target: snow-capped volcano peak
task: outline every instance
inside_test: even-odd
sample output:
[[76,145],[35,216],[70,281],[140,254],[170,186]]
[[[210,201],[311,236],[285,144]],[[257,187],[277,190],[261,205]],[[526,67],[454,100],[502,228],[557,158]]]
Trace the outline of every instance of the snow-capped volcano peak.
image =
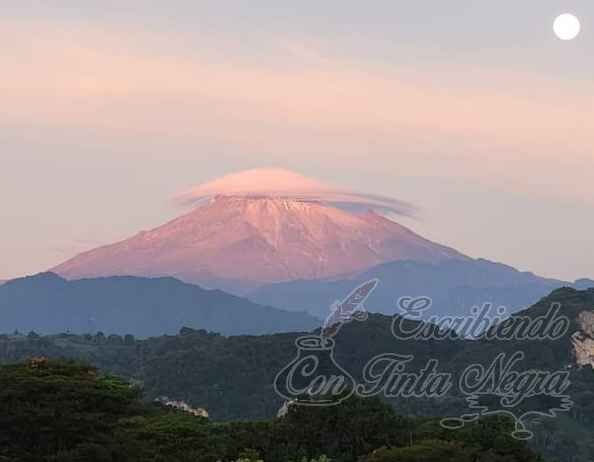
[[[336,198],[336,192],[326,196],[317,191],[318,196],[291,196],[287,194],[270,194],[271,190],[243,191],[238,187],[243,182],[234,181],[214,183],[198,191],[202,198],[210,199],[188,213],[150,231],[140,233],[126,240],[81,254],[53,269],[57,273],[69,278],[117,275],[157,276],[169,275],[190,282],[237,290],[266,283],[302,279],[328,278],[364,270],[376,264],[396,260],[409,260],[436,262],[451,258],[462,259],[467,258],[454,250],[429,241],[397,223],[373,212],[355,213],[336,207],[329,198]],[[348,196],[363,201],[363,196]],[[238,188],[227,188],[231,182]],[[284,178],[296,178],[290,174]]]

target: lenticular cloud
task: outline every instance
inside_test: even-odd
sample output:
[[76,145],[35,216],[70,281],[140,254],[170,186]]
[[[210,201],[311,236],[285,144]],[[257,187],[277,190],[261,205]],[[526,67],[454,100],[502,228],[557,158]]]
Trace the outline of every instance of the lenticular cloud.
[[195,187],[177,197],[178,201],[185,205],[198,205],[218,196],[255,197],[266,197],[319,202],[350,210],[373,210],[384,213],[393,213],[410,216],[414,213],[414,208],[411,204],[388,197],[368,194],[364,194],[338,189],[318,181],[287,170],[279,169],[255,169],[227,175]]

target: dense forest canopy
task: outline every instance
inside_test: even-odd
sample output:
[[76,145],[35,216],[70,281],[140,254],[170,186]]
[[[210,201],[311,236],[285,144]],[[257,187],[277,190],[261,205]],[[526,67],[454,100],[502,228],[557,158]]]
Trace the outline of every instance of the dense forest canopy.
[[0,367],[0,461],[203,461],[207,462],[245,460],[286,461],[318,460],[355,461],[445,461],[535,462],[541,460],[522,443],[509,437],[511,421],[500,418],[484,419],[461,431],[442,430],[435,419],[401,417],[389,406],[376,399],[352,398],[335,407],[308,407],[290,406],[286,416],[265,421],[217,423],[179,411],[141,401],[139,389],[114,377],[102,374],[92,367],[74,362],[36,358],[23,364]]

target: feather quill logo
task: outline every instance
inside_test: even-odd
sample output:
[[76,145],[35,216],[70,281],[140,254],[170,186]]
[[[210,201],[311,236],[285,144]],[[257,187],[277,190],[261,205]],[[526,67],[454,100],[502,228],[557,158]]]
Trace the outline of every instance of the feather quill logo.
[[322,332],[322,336],[331,338],[336,336],[343,325],[355,321],[366,321],[368,318],[368,313],[364,307],[364,303],[375,289],[379,283],[379,279],[372,279],[360,285],[351,291],[347,297],[341,301],[337,301],[331,306],[329,315],[324,322]]

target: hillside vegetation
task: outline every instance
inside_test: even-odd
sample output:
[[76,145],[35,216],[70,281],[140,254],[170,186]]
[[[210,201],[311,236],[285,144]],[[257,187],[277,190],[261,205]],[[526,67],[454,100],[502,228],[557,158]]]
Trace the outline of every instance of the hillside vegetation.
[[411,419],[397,416],[392,409],[376,399],[351,399],[337,406],[322,408],[307,408],[292,406],[285,417],[259,422],[214,423],[205,418],[141,402],[138,389],[114,377],[102,374],[93,368],[79,363],[38,358],[23,364],[0,367],[0,461],[165,461],[169,462],[184,461],[202,462],[263,460],[269,462],[320,460],[385,462],[410,461],[469,462],[479,460],[494,462],[535,462],[540,459],[522,444],[509,437],[510,422],[499,418],[485,419],[460,432],[443,430],[431,419]]

